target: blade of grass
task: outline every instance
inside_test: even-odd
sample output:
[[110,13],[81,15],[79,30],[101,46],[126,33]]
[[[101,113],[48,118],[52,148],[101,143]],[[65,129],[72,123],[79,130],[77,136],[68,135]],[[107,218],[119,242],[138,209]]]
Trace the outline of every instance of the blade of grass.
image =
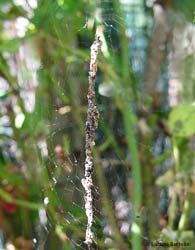
[[0,190],[0,197],[5,201],[9,203],[15,203],[17,205],[31,209],[36,210],[38,210],[44,207],[43,206],[42,204],[35,203],[28,201],[23,200],[14,198],[9,194],[1,189]]

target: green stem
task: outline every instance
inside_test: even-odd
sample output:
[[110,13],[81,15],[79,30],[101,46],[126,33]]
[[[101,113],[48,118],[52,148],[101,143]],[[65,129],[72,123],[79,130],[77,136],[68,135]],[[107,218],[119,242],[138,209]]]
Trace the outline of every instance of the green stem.
[[[135,126],[135,118],[134,114],[130,110],[129,106],[131,102],[132,90],[133,88],[130,77],[129,57],[128,50],[128,39],[126,35],[126,31],[125,24],[118,26],[121,38],[122,36],[121,43],[121,56],[119,59],[119,63],[121,72],[121,76],[116,83],[117,84],[116,88],[120,89],[123,88],[123,94],[122,98],[117,92],[115,96],[117,107],[121,110],[123,117],[125,127],[126,135],[128,146],[128,148],[131,153],[132,170],[133,188],[133,194],[132,201],[137,211],[141,208],[142,202],[142,190],[141,169],[138,151],[137,141],[134,128]],[[141,235],[142,231],[141,226],[141,219],[137,220],[135,214],[134,217],[131,232],[132,230],[132,244],[133,250],[142,250],[142,240]],[[117,15],[122,17],[123,16],[119,0],[114,0],[114,7]],[[104,56],[110,64],[112,63],[111,56],[108,50],[108,46],[101,46],[105,47]],[[108,67],[106,71],[110,70],[109,73],[113,71],[112,78],[115,76],[115,81],[117,77],[118,78],[117,74]],[[118,84],[118,82],[122,82],[122,86]],[[103,42],[106,43],[105,39],[103,39]]]
[[173,229],[175,216],[176,214],[176,208],[177,210],[176,205],[177,196],[176,192],[173,192],[171,199],[170,205],[169,208],[169,226],[172,230]]
[[192,205],[194,200],[194,194],[190,192],[187,195],[186,199],[184,203],[183,211],[179,222],[178,229],[178,235],[180,236],[183,231],[187,229],[188,224],[189,220],[193,207]]
[[132,238],[132,244],[133,250],[141,250],[142,248],[142,236],[141,238],[142,230],[142,225],[141,220],[136,218],[136,214],[139,213],[142,203],[142,188],[141,169],[140,162],[139,158],[137,142],[134,129],[135,121],[134,123],[135,118],[133,114],[130,110],[127,104],[126,104],[124,108],[123,116],[128,146],[128,148],[131,153],[132,176],[133,186],[133,194],[132,201],[135,208],[135,210],[133,216],[133,223],[131,228]]
[[[106,180],[101,166],[97,164],[96,163],[95,170],[96,174],[99,184],[101,196],[102,204],[105,211],[106,217],[108,221],[109,224],[111,225],[114,235],[113,234],[116,243],[118,246],[118,248],[116,249],[121,249],[121,246],[124,245],[124,241],[121,235],[117,224],[116,221],[112,206],[110,202],[109,195],[109,193]],[[94,150],[94,155],[96,159],[99,158],[99,152]],[[126,249],[128,248],[124,248],[122,249]]]
[[[121,64],[122,76],[123,92],[123,96],[122,100],[124,105],[121,111],[122,111],[127,140],[128,148],[131,153],[132,170],[133,190],[133,194],[132,201],[135,208],[136,213],[140,210],[142,203],[142,186],[141,171],[141,167],[140,163],[137,143],[137,139],[135,135],[135,128],[134,130],[136,118],[130,108],[131,99],[133,87],[130,77],[129,57],[128,48],[128,40],[126,34],[126,29],[125,24],[119,26],[120,32],[121,37],[122,35],[121,44]],[[133,250],[142,250],[142,236],[141,238],[142,230],[142,224],[141,220],[136,218],[136,214],[133,214],[133,223],[131,228],[132,238],[132,246]],[[120,3],[118,0],[114,0],[114,4],[115,10],[118,16],[123,16]],[[129,86],[132,86],[130,91]]]

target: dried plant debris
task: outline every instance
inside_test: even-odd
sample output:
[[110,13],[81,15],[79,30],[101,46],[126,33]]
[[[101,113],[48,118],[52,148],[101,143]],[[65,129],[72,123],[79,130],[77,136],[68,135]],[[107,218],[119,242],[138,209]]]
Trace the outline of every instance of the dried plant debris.
[[86,126],[85,128],[86,136],[85,155],[86,153],[85,166],[85,175],[82,180],[82,184],[85,190],[85,210],[87,218],[87,223],[85,243],[87,243],[89,250],[93,240],[92,223],[93,225],[93,200],[92,189],[93,183],[92,179],[93,165],[92,148],[94,144],[94,139],[95,131],[98,125],[98,111],[95,102],[95,93],[94,89],[95,79],[97,71],[97,60],[101,44],[100,36],[96,35],[95,41],[93,43],[91,47],[90,65],[89,76],[89,82],[88,97],[87,95],[88,101],[88,108]]

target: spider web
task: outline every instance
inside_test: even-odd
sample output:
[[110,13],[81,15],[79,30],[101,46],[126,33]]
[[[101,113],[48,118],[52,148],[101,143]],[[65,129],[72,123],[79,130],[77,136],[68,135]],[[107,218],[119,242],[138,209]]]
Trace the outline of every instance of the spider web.
[[[105,28],[105,35],[111,51],[117,53],[119,49],[116,38],[120,33],[120,26],[126,25],[129,36],[131,40],[129,45],[131,53],[130,53],[129,58],[131,67],[134,73],[138,78],[139,84],[141,84],[144,69],[146,61],[146,52],[148,44],[148,37],[151,27],[151,19],[145,15],[143,4],[123,4],[123,16],[120,16],[115,13],[113,7],[106,7],[108,6],[112,6],[112,1],[107,1],[102,3],[102,22]],[[129,197],[127,187],[124,187],[124,183],[127,183],[132,179],[127,168],[120,172],[121,165],[119,163],[113,166],[106,161],[111,155],[116,160],[113,149],[110,151],[106,152],[101,156],[105,160],[103,167],[105,177],[110,188],[109,201],[114,207],[114,212],[116,216],[121,234],[128,237],[130,234],[130,228],[132,221],[132,211],[135,209]],[[63,218],[70,224],[76,224],[81,229],[85,230],[86,223],[85,219],[85,214],[83,202],[84,192],[80,185],[82,174],[80,170],[84,165],[84,162],[80,163],[77,162],[77,156],[72,155],[69,160],[74,170],[72,175],[67,177],[63,184],[63,190],[66,195],[61,197],[58,192],[57,195],[61,202],[69,197],[68,199],[72,205],[68,212],[66,211]],[[94,209],[95,215],[94,220],[96,225],[96,221],[101,222],[100,225],[104,235],[104,242],[107,244],[112,243],[113,232],[111,226],[107,220],[106,215],[104,210],[97,206],[101,198],[101,194],[98,186],[95,182],[94,187]],[[168,150],[171,146],[170,139],[159,129],[159,134],[153,146],[149,145],[146,145],[140,141],[138,144],[148,148],[153,154],[158,156]],[[164,173],[173,163],[169,163],[174,159],[169,159],[154,169],[154,177]],[[69,239],[72,244],[73,249],[84,249],[87,247],[83,244],[83,240],[71,237]],[[88,22],[88,18],[86,18],[84,26],[79,29],[83,31],[87,28]],[[72,212],[76,207],[80,211],[79,215]],[[97,132],[97,141],[101,133],[101,128]],[[50,173],[53,179],[55,179],[55,173]],[[61,181],[57,181],[55,187],[59,186]],[[72,74],[72,71],[67,68],[67,73]],[[142,237],[147,241],[147,237],[143,234]],[[60,132],[54,129],[54,133]],[[78,197],[82,198],[78,203]],[[167,73],[166,68],[164,74],[165,76]],[[104,111],[102,111],[102,115],[104,116]],[[81,213],[84,218],[81,219]],[[148,22],[145,22],[147,18]],[[101,106],[101,100],[99,104]]]
[[[73,154],[63,159],[68,166],[63,166],[63,161],[59,162],[56,156],[57,152],[47,153],[46,141],[40,140],[38,143],[43,159],[55,166],[46,170],[49,172],[49,178],[52,184],[49,188],[56,196],[58,203],[61,208],[60,212],[65,223],[78,226],[84,233],[86,224],[83,199],[84,193],[81,183],[84,161],[78,162],[77,157]],[[119,161],[115,158],[113,149],[112,152],[105,152],[104,159],[104,173],[109,186],[111,187],[110,202],[114,204],[114,209],[120,221],[120,226],[122,234],[128,236],[130,232],[131,216],[132,204],[128,197],[127,188],[123,186],[128,180],[129,176],[129,172],[127,168],[119,174],[121,166]],[[130,60],[133,70],[138,74],[144,70],[141,67],[146,45],[138,48],[136,44],[137,40],[136,36],[136,32],[139,34],[144,33],[142,27],[136,27],[135,20],[137,14],[136,9],[141,7],[133,4],[129,10],[124,12],[124,16],[120,16],[114,13],[112,5],[112,1],[106,1],[102,3],[102,21],[105,28],[105,35],[111,50],[117,52],[118,48],[114,36],[119,35],[119,27],[128,23],[128,18],[133,18],[134,22],[128,28],[128,32],[134,34],[133,42],[131,45],[135,53],[130,56]],[[34,238],[34,244],[37,249],[43,249],[50,245],[49,237],[51,228],[56,224],[51,217],[46,215],[46,211],[43,209],[39,211],[39,221],[37,224],[36,232],[38,236]],[[112,229],[110,224],[106,221],[103,209],[94,205],[94,214],[95,212],[94,222],[98,221],[105,235],[105,243],[112,243]],[[34,92],[29,89],[37,86],[37,81],[33,82],[33,86],[29,86],[28,82],[24,80],[23,73],[17,76],[20,81],[24,83],[22,96],[27,107],[33,107],[33,96],[29,98],[27,97]],[[48,141],[54,144],[55,136],[64,132],[64,128],[58,124],[59,114],[59,108],[54,115],[54,121],[52,125],[46,126],[50,132],[47,138]],[[79,240],[77,236],[73,237],[68,237],[73,249],[87,249],[83,243],[83,239]],[[38,61],[26,58],[27,69],[32,71],[32,64],[36,64],[34,71],[44,69],[44,65],[39,65]],[[95,182],[93,189],[94,193],[94,204],[98,204],[101,197],[98,186]],[[111,164],[107,160],[108,155],[112,155],[117,164]],[[49,204],[49,198],[43,195],[42,200],[45,205]],[[88,18],[86,18],[85,23],[79,30],[83,31],[87,26]],[[20,50],[20,56],[23,57],[25,53],[25,46]],[[71,68],[67,67],[66,74],[71,76],[72,72]],[[69,205],[66,210],[64,208],[64,201],[68,201]],[[101,131],[97,131],[97,143],[100,136],[101,138]],[[129,6],[124,4],[124,9]],[[44,195],[45,190],[43,188],[42,191]],[[48,110],[48,114],[53,111]],[[60,41],[61,37],[56,38]],[[9,62],[12,63],[12,57]],[[29,48],[26,49],[29,53]],[[79,201],[78,203],[78,197],[80,197]],[[73,212],[75,210],[79,211]]]
[[[71,241],[71,249],[87,249],[83,242],[86,224],[86,220],[84,206],[84,191],[81,185],[81,181],[84,171],[84,159],[76,153],[68,153],[64,155],[61,145],[55,144],[56,139],[64,133],[68,133],[60,123],[61,121],[59,113],[67,113],[71,110],[63,110],[60,103],[58,109],[48,110],[48,114],[54,111],[54,116],[52,125],[45,125],[50,132],[45,140],[39,141],[38,145],[43,157],[47,163],[52,164],[51,168],[46,169],[51,183],[50,189],[55,195],[59,208],[60,217],[67,228],[78,227],[80,232],[73,234],[73,229],[67,230],[67,236],[70,243]],[[152,20],[151,16],[147,14],[142,1],[121,1],[122,11],[122,16],[116,14],[113,5],[113,1],[100,1],[102,23],[105,29],[104,32],[109,48],[113,53],[119,53],[117,38],[120,34],[120,27],[127,26],[127,35],[129,39],[129,64],[138,81],[138,85],[141,87],[146,60],[146,56],[148,47],[148,38],[151,32]],[[132,221],[132,211],[136,209],[132,203],[128,191],[128,185],[131,181],[131,175],[128,166],[128,153],[121,142],[121,146],[126,155],[127,160],[127,164],[121,164],[120,160],[115,151],[112,147],[104,151],[99,159],[109,190],[109,201],[117,219],[119,230],[124,237],[128,238],[130,234],[130,228]],[[94,172],[94,185],[93,189],[94,197],[94,231],[96,237],[97,233],[96,228],[100,229],[105,246],[112,243],[113,232],[112,228],[107,219],[106,212],[100,205],[101,197],[101,191],[97,181],[97,177]],[[39,211],[39,221],[37,222],[34,243],[36,249],[48,249],[51,242],[49,238],[50,232],[54,227],[56,222],[44,209]],[[138,143],[140,147],[143,146],[157,156],[169,150],[171,146],[170,138],[159,129],[158,137],[155,140],[154,145],[147,145],[140,140]],[[106,111],[104,105],[111,105],[107,97],[103,96],[98,92],[98,88],[101,84],[101,76],[99,73],[96,83],[97,101],[100,114],[104,123],[108,122],[106,118]],[[78,32],[85,33],[89,25],[91,18],[91,13],[87,13],[82,24],[78,28]],[[171,159],[168,159],[164,164],[155,169],[153,175],[157,176],[163,173],[169,168]],[[100,125],[96,132],[96,144],[99,145],[105,140],[106,136]],[[119,140],[124,137],[124,127],[119,121],[116,125],[117,136]],[[83,77],[73,71],[70,64],[66,68],[67,79],[71,78],[72,74],[76,75],[75,80]],[[22,85],[24,93],[23,97],[26,102],[26,106],[33,106],[30,100],[24,98],[28,95],[29,85],[25,83],[26,89]],[[43,194],[42,201],[45,205],[49,205],[50,200],[45,194],[45,189],[41,190]],[[53,144],[54,152],[47,152],[46,141]],[[40,70],[45,67],[34,60],[37,64],[35,71]],[[89,41],[83,41],[84,46],[89,48]],[[67,123],[71,130],[73,126],[67,118]],[[32,60],[26,64],[29,65],[28,70],[31,70]],[[31,87],[37,87],[37,82],[35,81]],[[56,38],[63,43],[60,35]],[[143,234],[142,237],[147,241],[147,237]],[[138,216],[143,216],[138,210]],[[67,142],[69,146],[73,142]],[[82,232],[82,238],[78,233]],[[86,69],[86,80],[87,78],[87,67]],[[22,79],[22,75],[17,77]],[[84,149],[84,139],[82,143]],[[93,249],[98,249],[95,245]],[[67,29],[71,29],[70,25]],[[56,15],[51,18],[56,18]],[[165,74],[167,73],[165,68]]]
[[[150,34],[152,22],[150,16],[146,15],[142,1],[131,1],[128,4],[122,1],[122,16],[116,14],[113,5],[113,1],[101,1],[101,13],[102,23],[105,29],[104,32],[108,46],[114,53],[118,52],[117,36],[120,36],[120,26],[126,26],[129,39],[130,39],[129,48],[129,63],[141,87],[142,77],[146,62],[146,53],[148,46],[148,38]],[[128,190],[128,183],[131,182],[131,176],[127,167],[121,172],[121,165],[119,160],[115,155],[114,149],[112,149],[103,153],[100,158],[107,184],[110,188],[109,199],[110,203],[113,204],[115,214],[121,234],[127,237],[130,235],[130,228],[132,221],[132,210],[136,210],[129,197]],[[68,157],[68,161],[72,169],[72,173],[68,174],[64,172],[64,177],[61,181],[56,176],[56,171],[51,171],[50,174],[53,184],[52,191],[59,189],[56,193],[59,200],[59,204],[64,202],[64,200],[68,200],[71,205],[68,211],[62,209],[64,214],[64,220],[69,224],[74,224],[80,228],[84,233],[86,224],[83,198],[85,194],[81,184],[82,175],[84,170],[84,160],[80,161],[77,156],[73,154]],[[106,211],[99,206],[101,195],[95,176],[94,177],[95,181],[93,190],[94,192],[94,211],[95,215],[94,220],[94,229],[96,235],[96,227],[100,226],[104,235],[104,242],[108,244],[112,242],[113,230],[106,218]],[[158,128],[156,134],[159,134],[156,139],[153,145],[144,144],[141,140],[138,142],[140,146],[144,145],[150,151],[157,156],[167,151],[171,148],[170,138],[167,136]],[[87,249],[83,243],[83,239],[78,239],[77,236],[68,238],[72,245],[72,249]],[[166,171],[170,166],[173,159],[169,159],[155,169],[153,175],[158,176]],[[97,95],[98,105],[100,108],[100,116],[102,115],[104,120],[104,107],[101,111],[101,108],[106,101],[102,100],[98,92],[98,87],[101,83],[101,75],[97,80]],[[99,144],[106,138],[100,127],[96,133],[96,143]],[[79,28],[78,31],[85,32],[89,24],[91,16],[88,14],[83,21],[84,25]],[[54,133],[47,138],[52,141],[56,134],[60,133],[63,128],[57,129],[55,122],[52,124]],[[48,220],[46,226],[46,237],[49,237],[49,226],[51,222]],[[68,77],[73,74],[72,68],[68,66],[66,72]],[[116,129],[119,133],[124,133],[120,123]],[[55,154],[49,156],[51,162],[55,162]],[[109,162],[110,157],[117,162],[113,164]],[[147,237],[143,234],[142,238],[147,241]],[[86,48],[90,44],[86,42]],[[75,208],[79,213],[74,212]],[[55,167],[58,168],[58,162]],[[167,73],[165,68],[164,74]],[[67,29],[71,29],[70,25]],[[77,197],[80,197],[79,202]],[[140,216],[138,210],[138,216]]]
[[[110,48],[111,50],[116,52],[118,51],[118,47],[113,36],[119,35],[119,26],[130,24],[127,29],[132,38],[133,42],[131,42],[130,48],[135,52],[130,55],[130,63],[134,72],[138,75],[143,74],[143,60],[145,60],[147,45],[146,33],[142,24],[140,23],[137,28],[136,16],[138,13],[144,16],[144,10],[142,4],[138,5],[136,4],[128,5],[124,5],[124,9],[129,9],[123,12],[123,16],[120,16],[115,13],[112,5],[112,1],[106,1],[102,3],[102,22],[105,28],[104,32]],[[130,227],[132,220],[132,213],[133,205],[128,197],[127,187],[124,187],[124,183],[126,183],[130,177],[128,168],[124,169],[121,174],[120,171],[121,166],[119,159],[117,164],[112,165],[107,158],[107,154],[113,156],[116,161],[114,152],[109,152],[102,156],[105,161],[103,166],[105,177],[111,190],[110,197],[110,202],[114,204],[114,209],[120,223],[120,228],[123,235],[129,236],[130,232]],[[69,175],[63,182],[63,192],[69,197],[68,199],[73,208],[76,207],[81,211],[85,218],[85,214],[83,200],[78,204],[77,197],[84,197],[84,190],[79,186],[82,178],[80,168],[83,168],[85,162],[79,163],[77,161],[77,156],[71,155],[69,160],[73,169],[74,169],[73,174]],[[111,226],[107,221],[103,210],[94,205],[94,212],[95,214],[94,221],[102,221],[102,230],[105,235],[104,240],[108,244],[112,242],[112,234],[113,234]],[[82,230],[85,230],[86,225],[86,221],[82,219],[70,212],[72,209],[70,208],[68,212],[65,212],[64,218],[69,224],[76,222]],[[87,249],[83,244],[83,240],[76,240],[69,238],[72,243],[73,249]],[[94,204],[97,204],[101,198],[98,185],[95,183],[93,188],[94,192]],[[84,21],[84,25],[78,30],[84,32],[87,28],[90,17],[87,16]],[[60,185],[60,181],[56,179],[54,171],[51,176],[55,183],[54,189],[55,188]],[[101,132],[99,129],[96,133],[96,142],[103,140],[104,136],[101,139]],[[68,198],[62,195],[59,199],[59,203]],[[60,131],[55,128],[55,124],[53,124],[54,130],[53,136]],[[152,150],[154,149],[150,146],[144,145]],[[67,69],[67,73],[71,74],[73,73]],[[131,22],[127,21],[131,18]],[[50,155],[52,162],[53,158]],[[49,139],[52,140],[51,136]],[[57,194],[58,198],[59,194]]]

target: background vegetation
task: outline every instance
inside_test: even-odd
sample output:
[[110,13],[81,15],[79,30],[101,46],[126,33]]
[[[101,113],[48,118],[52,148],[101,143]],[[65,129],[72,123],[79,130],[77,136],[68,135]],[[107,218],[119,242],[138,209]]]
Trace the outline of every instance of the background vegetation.
[[96,132],[96,145],[94,149],[94,205],[95,219],[93,229],[95,236],[93,249],[158,249],[155,243],[163,242],[184,243],[190,244],[179,249],[194,249],[195,243],[195,104],[195,33],[194,20],[195,2],[191,0],[182,1],[178,0],[120,0],[97,1],[87,0],[0,0],[0,200],[0,248],[9,250],[18,249],[22,250],[87,249],[83,242],[85,237],[86,219],[84,208],[84,192],[81,182],[84,172],[85,125],[87,106],[88,75],[90,48],[93,41],[96,27],[101,31],[102,45],[96,81],[96,98],[100,115],[99,126]]

